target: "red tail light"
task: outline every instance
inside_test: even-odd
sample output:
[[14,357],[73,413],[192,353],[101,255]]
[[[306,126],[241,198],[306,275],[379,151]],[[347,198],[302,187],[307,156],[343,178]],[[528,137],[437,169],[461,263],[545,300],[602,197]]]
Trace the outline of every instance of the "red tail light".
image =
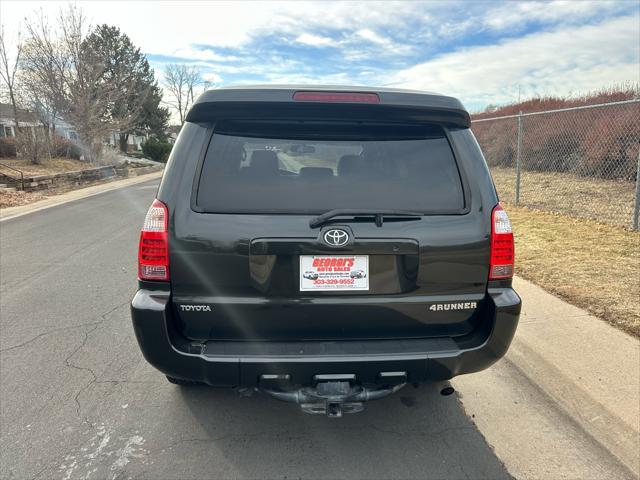
[[294,93],[293,97],[293,101],[339,103],[379,103],[380,100],[377,94],[373,93],[332,92],[325,92],[299,91]]
[[147,213],[141,233],[139,246],[138,263],[138,277],[140,280],[169,281],[169,258],[167,229],[168,223],[168,209],[163,203],[155,199],[152,204]]
[[491,246],[490,267],[489,280],[509,278],[513,277],[515,252],[514,241],[511,224],[507,214],[499,203],[494,208],[492,214]]

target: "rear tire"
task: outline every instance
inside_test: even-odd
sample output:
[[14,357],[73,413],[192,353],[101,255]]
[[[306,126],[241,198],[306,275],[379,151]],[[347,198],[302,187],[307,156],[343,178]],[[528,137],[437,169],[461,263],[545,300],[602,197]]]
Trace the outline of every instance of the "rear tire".
[[187,386],[191,386],[202,385],[202,383],[197,381],[191,380],[186,380],[173,377],[167,375],[166,378],[169,382],[176,385]]

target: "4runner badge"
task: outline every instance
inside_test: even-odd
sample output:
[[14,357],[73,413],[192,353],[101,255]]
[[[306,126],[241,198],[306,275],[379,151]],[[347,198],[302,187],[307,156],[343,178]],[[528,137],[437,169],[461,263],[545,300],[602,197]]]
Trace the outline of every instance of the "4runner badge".
[[184,311],[191,311],[204,312],[208,311],[209,312],[211,311],[211,307],[208,305],[180,305],[181,310]]
[[477,302],[465,302],[463,303],[439,303],[430,305],[429,310],[434,311],[441,311],[462,310],[466,310],[473,309],[477,308]]

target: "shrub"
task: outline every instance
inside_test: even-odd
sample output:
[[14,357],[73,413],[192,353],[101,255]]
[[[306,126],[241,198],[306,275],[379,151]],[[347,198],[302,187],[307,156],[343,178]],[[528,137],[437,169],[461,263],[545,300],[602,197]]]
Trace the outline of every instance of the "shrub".
[[15,157],[17,156],[15,137],[0,137],[0,157],[3,158]]
[[68,139],[57,136],[54,136],[51,142],[51,156],[58,158],[69,158],[79,160],[82,154],[81,149],[75,143]]
[[35,165],[41,164],[43,160],[50,158],[49,142],[45,131],[41,128],[36,128],[34,129],[21,129],[16,137],[16,148],[18,157],[26,160]]
[[145,156],[153,160],[161,162],[166,162],[172,149],[172,145],[167,142],[163,142],[153,138],[149,138],[142,146],[142,150]]
[[495,122],[481,122],[473,125],[473,131],[477,139],[483,150],[484,155],[488,165],[491,166],[511,167],[515,164],[517,129],[517,123],[509,119]]
[[[638,157],[637,145],[640,138],[639,103],[629,104],[549,113],[522,117],[523,130],[521,164],[523,170],[568,172],[582,176],[614,179],[635,180]],[[536,98],[519,103],[491,109],[479,114],[473,115],[474,119],[516,115],[520,111],[527,113],[635,99],[640,98],[640,88],[633,83],[599,91],[579,97],[548,97]],[[473,123],[472,128],[490,166],[513,167],[517,142],[517,117]]]

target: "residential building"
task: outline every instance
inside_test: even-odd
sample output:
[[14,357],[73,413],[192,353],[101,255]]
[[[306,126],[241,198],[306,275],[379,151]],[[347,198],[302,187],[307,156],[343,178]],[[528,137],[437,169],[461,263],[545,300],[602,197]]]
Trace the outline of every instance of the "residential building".
[[[0,137],[14,137],[16,134],[15,117],[12,105],[7,103],[0,103]],[[22,109],[18,109],[18,125],[20,129],[43,129],[44,126],[38,115],[34,112]],[[77,134],[72,126],[60,118],[57,118],[50,123],[56,134],[61,137],[73,141],[77,140]]]

